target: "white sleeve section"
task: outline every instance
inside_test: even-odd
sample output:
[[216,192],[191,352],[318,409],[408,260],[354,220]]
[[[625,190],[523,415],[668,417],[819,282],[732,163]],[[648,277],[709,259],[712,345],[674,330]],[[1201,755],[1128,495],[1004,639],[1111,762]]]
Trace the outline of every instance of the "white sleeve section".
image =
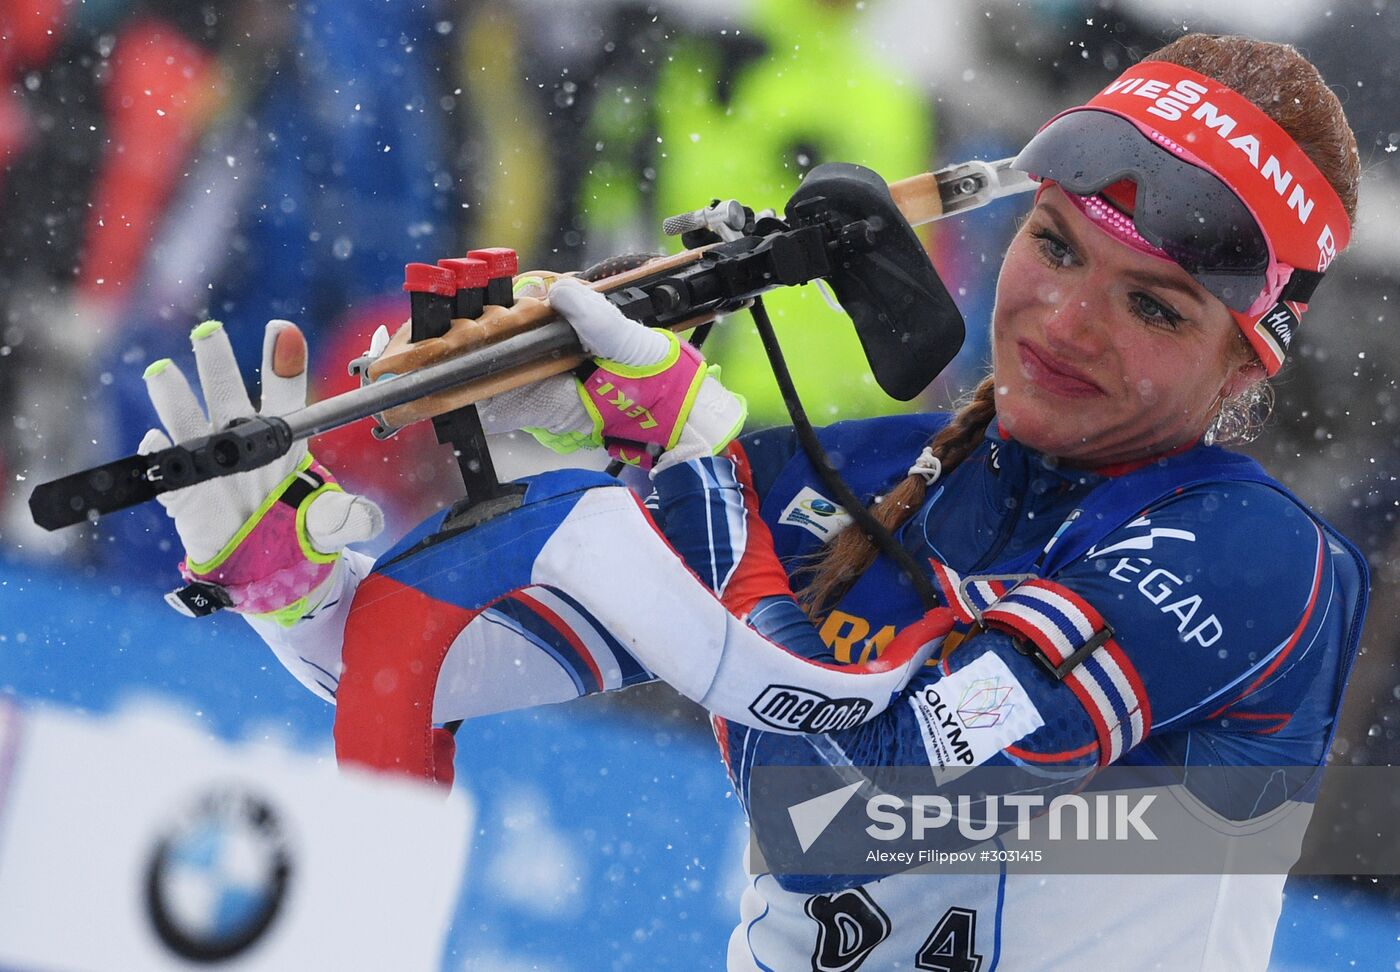
[[340,676],[344,629],[356,588],[373,568],[373,558],[347,548],[323,585],[324,593],[312,608],[293,626],[285,627],[267,618],[244,616],[249,624],[268,645],[281,664],[306,688],[327,701],[334,702]]
[[836,666],[814,663],[761,636],[733,615],[693,575],[646,520],[632,496],[624,490],[594,490],[585,495],[555,531],[536,559],[531,582],[567,590],[648,670],[714,714],[747,726],[797,734],[848,729],[881,713],[941,642],[941,638],[925,643],[902,660],[883,658],[874,664]]
[[[583,694],[568,673],[553,656],[542,650],[507,617],[488,609],[466,626],[452,643],[441,669],[435,692],[433,718],[437,722],[465,719],[534,706],[570,701]],[[605,688],[617,688],[621,683],[615,677]]]

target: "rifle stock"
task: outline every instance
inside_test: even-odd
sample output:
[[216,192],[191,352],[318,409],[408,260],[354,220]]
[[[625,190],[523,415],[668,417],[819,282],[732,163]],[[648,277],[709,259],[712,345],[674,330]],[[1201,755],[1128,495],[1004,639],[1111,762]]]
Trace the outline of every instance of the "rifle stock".
[[[1010,169],[1010,159],[990,163],[974,161],[916,175],[888,184],[888,191],[896,207],[911,226],[919,226],[1034,186],[1027,177]],[[371,382],[388,375],[399,375],[479,349],[539,326],[554,317],[545,303],[530,297],[521,297],[512,308],[490,307],[476,320],[454,320],[447,335],[410,344],[407,322],[397,331],[383,355],[368,367]],[[561,354],[507,370],[394,408],[378,415],[382,429],[393,430],[578,367],[588,359],[582,353]],[[633,286],[696,263],[711,246],[704,246],[674,254],[590,284],[596,290],[607,293]],[[666,326],[682,332],[714,319],[716,313],[704,313]]]
[[[430,394],[379,413],[377,417],[383,430],[390,431],[437,416],[543,379],[569,372],[590,360],[588,355],[579,350],[550,352],[547,356],[523,365],[507,368],[478,379],[470,380],[445,391]],[[670,330],[684,332],[714,320],[716,314],[708,313],[667,325]],[[458,357],[470,350],[487,347],[484,343],[457,352],[453,357]]]
[[[383,352],[366,370],[370,382],[405,374],[479,350],[537,328],[555,318],[548,304],[533,296],[521,296],[511,307],[489,306],[477,319],[454,319],[446,335],[411,343],[409,321],[400,326]],[[391,431],[576,368],[589,359],[581,350],[556,352],[537,361],[498,372],[384,411],[378,417],[382,431]],[[604,294],[646,282],[697,262],[710,246],[684,251],[587,285]],[[704,313],[667,325],[674,331],[684,331],[714,319],[715,313]]]

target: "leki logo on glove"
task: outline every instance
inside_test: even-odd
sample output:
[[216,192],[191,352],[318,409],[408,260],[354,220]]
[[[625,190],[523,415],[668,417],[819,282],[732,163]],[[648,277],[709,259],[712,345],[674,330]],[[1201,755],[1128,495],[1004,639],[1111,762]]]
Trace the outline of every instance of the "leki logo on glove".
[[629,418],[640,419],[639,428],[644,429],[649,429],[654,427],[658,424],[647,408],[635,404],[635,399],[629,399],[621,389],[617,389],[612,383],[604,381],[596,389],[598,396],[606,396],[616,391],[616,398],[610,400],[602,399],[608,404],[612,405]]

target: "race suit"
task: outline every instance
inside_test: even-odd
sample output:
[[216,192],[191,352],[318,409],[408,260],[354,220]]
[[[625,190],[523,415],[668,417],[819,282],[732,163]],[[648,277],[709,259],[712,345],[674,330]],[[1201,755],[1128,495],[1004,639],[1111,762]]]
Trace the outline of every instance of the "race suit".
[[[981,446],[932,487],[896,537],[926,570],[958,625],[894,697],[854,727],[819,733],[761,705],[766,676],[758,675],[749,707],[712,705],[717,739],[737,794],[747,808],[752,772],[767,765],[939,766],[951,759],[950,735],[936,701],[975,679],[995,678],[1019,716],[990,727],[957,726],[958,758],[972,765],[1054,767],[1083,782],[1105,765],[1319,767],[1325,760],[1364,613],[1367,569],[1356,550],[1246,458],[1203,445],[1129,467],[1089,471],[1063,468],[1002,435],[994,422]],[[710,696],[689,671],[659,672],[649,640],[662,625],[672,654],[685,654],[689,604],[714,595],[766,643],[824,666],[871,664],[926,613],[909,580],[882,555],[815,626],[788,593],[787,577],[847,522],[786,429],[749,434],[723,454],[658,473],[650,507],[671,548],[648,565],[598,538],[625,577],[586,577],[575,560],[567,584],[539,566],[553,554],[516,539],[510,556],[534,558],[535,586],[513,579],[453,636],[433,693],[436,718],[459,718],[616,688],[660,675],[703,705]],[[1029,875],[1001,873],[958,875],[898,874],[852,886],[849,878],[752,876],[728,951],[729,968],[774,970],[1143,968],[1264,969],[1281,906],[1284,874]],[[839,423],[819,433],[834,463],[862,501],[871,502],[905,477],[912,459],[949,417],[935,414]],[[340,590],[294,629],[258,628],[301,681],[334,699],[340,641],[356,585],[370,570],[364,558],[350,558],[340,573]],[[396,583],[447,601],[475,581],[467,568],[446,585],[442,560],[418,574],[405,570],[440,517],[383,557],[374,572],[398,572]],[[1196,793],[1205,812],[1236,824],[1309,803],[1313,790],[1302,785],[1283,792]],[[630,622],[600,591],[633,581]],[[730,627],[714,637],[737,646],[722,675],[756,649]],[[660,557],[678,555],[693,578],[688,587],[667,573]],[[1092,640],[1094,650],[1067,666],[1077,649]],[[652,565],[662,580],[647,588]]]

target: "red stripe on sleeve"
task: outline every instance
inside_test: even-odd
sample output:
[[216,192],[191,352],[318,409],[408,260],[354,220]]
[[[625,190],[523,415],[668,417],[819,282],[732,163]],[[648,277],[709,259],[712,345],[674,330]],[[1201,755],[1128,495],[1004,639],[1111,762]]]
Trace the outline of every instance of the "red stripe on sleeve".
[[747,541],[740,560],[721,599],[728,610],[742,619],[764,598],[772,596],[793,596],[790,581],[775,552],[771,533],[760,517],[758,496],[753,484],[752,472],[746,453],[740,444],[736,442],[728,446],[727,455],[734,461],[736,478],[742,489],[747,518]]
[[[1142,738],[1146,739],[1150,734],[1152,726],[1152,715],[1149,695],[1137,670],[1116,640],[1110,639],[1103,647],[1117,664],[1133,692],[1143,723]],[[1130,717],[1132,709],[1130,705],[1129,710]]]
[[727,721],[720,716],[711,715],[711,724],[721,757],[727,771],[732,777],[733,773],[728,750],[728,728]]
[[448,767],[438,767],[437,758],[445,754],[432,729],[433,704],[440,668],[456,636],[480,613],[443,602],[383,574],[373,573],[356,590],[345,629],[342,656],[344,668],[338,689],[334,728],[337,761],[434,782],[450,778]]
[[574,631],[555,613],[541,602],[522,592],[515,593],[514,598],[527,606],[547,622],[561,634],[587,666],[596,683],[597,690],[601,691],[606,688],[602,675],[595,660]]
[[1317,533],[1318,545],[1315,566],[1315,572],[1307,605],[1298,625],[1288,641],[1262,673],[1257,677],[1236,697],[1210,714],[1208,718],[1216,718],[1231,706],[1247,697],[1262,685],[1278,668],[1291,653],[1309,622],[1317,601],[1322,576],[1326,544],[1320,529],[1314,524]]
[[934,578],[948,606],[952,611],[957,621],[964,624],[972,624],[977,620],[966,607],[960,596],[959,579],[946,565],[933,558],[928,559],[933,570]]
[[1050,753],[1036,753],[1014,745],[1006,747],[1004,751],[1014,757],[1029,762],[1049,764],[1063,762],[1082,757],[1096,751],[1100,745],[1097,741],[1092,741],[1074,749]]
[[1241,712],[1226,712],[1221,718],[1272,723],[1251,730],[1255,735],[1270,735],[1278,732],[1287,726],[1292,717],[1292,713],[1263,713]]
[[1100,766],[1106,765],[1112,749],[1111,729],[1105,721],[1098,707],[1078,678],[1071,676],[1062,683],[1070,688],[1093,724],[1098,742],[1098,760]]
[[1027,619],[996,608],[989,608],[982,613],[984,623],[1026,638],[1042,650],[1048,659],[1056,665],[1061,664],[1067,656],[1042,628]]

